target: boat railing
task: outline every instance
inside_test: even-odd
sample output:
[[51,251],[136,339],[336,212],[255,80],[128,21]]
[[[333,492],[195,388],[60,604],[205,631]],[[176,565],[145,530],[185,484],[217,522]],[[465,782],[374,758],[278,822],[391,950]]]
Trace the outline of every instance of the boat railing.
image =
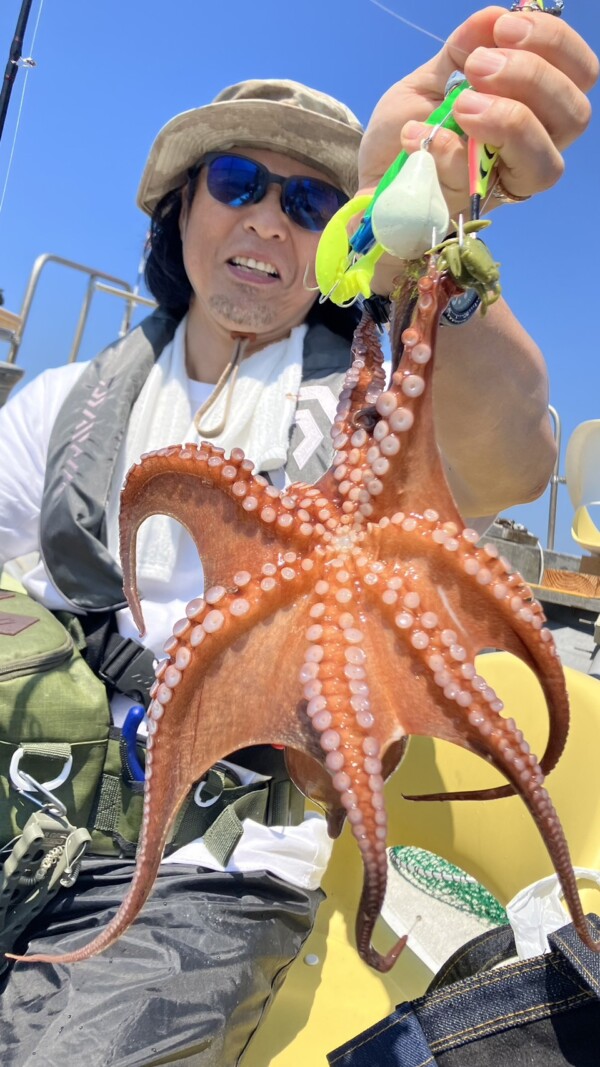
[[561,427],[559,412],[550,404],[548,408],[553,424],[553,428],[556,445],[556,458],[554,468],[550,480],[549,514],[548,519],[547,542],[546,547],[550,550],[554,549],[556,522],[556,516],[558,500],[558,486],[566,484],[566,477],[560,474]]
[[0,406],[5,402],[10,391],[23,375],[23,369],[17,365],[17,358],[42,273],[50,263],[89,276],[67,362],[71,363],[77,359],[94,297],[98,293],[108,294],[125,302],[118,336],[122,336],[129,330],[135,309],[139,306],[153,308],[157,305],[154,300],[144,296],[127,281],[116,276],[54,254],[46,253],[36,258],[27,286],[21,309],[18,314],[0,308],[0,341],[8,342],[9,348],[6,360],[0,362]]

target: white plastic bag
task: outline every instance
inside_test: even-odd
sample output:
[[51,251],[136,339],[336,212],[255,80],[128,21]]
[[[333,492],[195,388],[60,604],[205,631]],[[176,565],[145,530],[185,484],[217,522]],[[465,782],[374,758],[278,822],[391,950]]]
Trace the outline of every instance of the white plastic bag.
[[[562,905],[562,890],[557,876],[553,875],[536,882],[519,891],[506,906],[507,915],[514,934],[519,959],[523,960],[551,951],[547,936],[570,922],[569,912]],[[575,866],[574,871],[577,878],[592,882],[600,886],[600,871]]]

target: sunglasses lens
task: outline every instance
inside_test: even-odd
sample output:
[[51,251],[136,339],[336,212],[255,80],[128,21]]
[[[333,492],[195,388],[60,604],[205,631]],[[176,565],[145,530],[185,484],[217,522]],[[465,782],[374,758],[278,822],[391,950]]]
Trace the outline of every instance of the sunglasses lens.
[[261,198],[257,194],[261,184],[261,170],[257,164],[251,160],[240,157],[222,155],[211,161],[208,168],[207,185],[210,193],[217,201],[232,207],[240,207]]
[[298,225],[308,230],[316,232],[322,231],[337,211],[348,199],[341,191],[326,183],[312,178],[292,178],[286,182],[283,203],[286,214]]
[[349,199],[340,190],[329,184],[313,178],[292,177],[284,180],[276,175],[271,175],[267,168],[248,158],[223,154],[208,159],[207,187],[209,192],[216,200],[230,207],[237,207],[259,202],[264,196],[271,181],[277,181],[282,187],[282,205],[285,212],[292,221],[303,228],[315,232],[321,232],[336,212]]

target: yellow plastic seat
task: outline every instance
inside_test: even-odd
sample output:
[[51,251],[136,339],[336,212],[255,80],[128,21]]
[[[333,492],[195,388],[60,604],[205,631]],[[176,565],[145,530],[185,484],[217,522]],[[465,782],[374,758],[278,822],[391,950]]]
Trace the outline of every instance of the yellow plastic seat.
[[[587,549],[590,553],[600,554],[600,504],[596,504],[594,508],[582,506],[577,509],[573,517],[571,533],[573,538],[583,549]],[[593,512],[597,517],[597,522],[592,516]]]
[[[336,843],[324,885],[329,900],[320,908],[315,927],[242,1061],[243,1067],[326,1067],[326,1054],[386,1015],[399,1002],[422,994],[431,974],[407,948],[390,974],[381,977],[360,961],[354,947],[354,923],[362,882],[362,870],[357,847],[347,828]],[[489,802],[415,803],[402,800],[402,794],[481,788],[504,782],[503,778],[483,761],[451,744],[418,738],[412,739],[407,757],[386,788],[390,844],[414,844],[437,853],[471,873],[505,904],[522,887],[553,872],[552,866],[535,825],[518,797]],[[600,869],[600,792],[596,757],[600,748],[600,681],[567,668],[565,672],[571,701],[572,723],[565,752],[547,784],[566,832],[574,865]],[[547,713],[541,689],[531,672],[511,655],[500,653],[479,657],[478,669],[503,699],[507,714],[515,718],[535,751],[542,752],[547,731]],[[583,888],[582,895],[585,909],[600,912],[600,890]],[[376,947],[384,951],[396,938],[382,921],[375,936]]]
[[572,523],[572,536],[580,547],[594,554],[600,554],[600,419],[583,422],[575,430],[569,440],[566,453],[566,480],[569,493],[575,511]]

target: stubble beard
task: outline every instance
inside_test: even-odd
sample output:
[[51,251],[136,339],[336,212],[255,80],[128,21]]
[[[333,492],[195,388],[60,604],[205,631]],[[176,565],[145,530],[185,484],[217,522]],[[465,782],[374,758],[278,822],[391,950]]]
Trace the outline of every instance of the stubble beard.
[[269,327],[274,323],[276,316],[274,308],[266,303],[258,301],[253,291],[246,300],[236,301],[224,294],[216,294],[210,297],[209,302],[210,309],[221,318],[224,318],[237,326],[252,330]]

